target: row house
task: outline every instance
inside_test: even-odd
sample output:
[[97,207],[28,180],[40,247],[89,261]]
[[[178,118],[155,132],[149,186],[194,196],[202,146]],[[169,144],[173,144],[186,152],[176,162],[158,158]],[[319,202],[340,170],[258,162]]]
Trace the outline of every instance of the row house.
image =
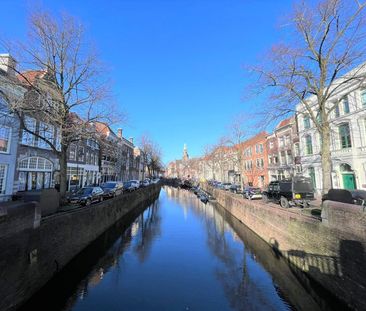
[[133,179],[137,179],[137,173],[134,167],[135,167],[134,148],[133,138],[127,139],[122,136],[122,129],[118,129],[117,134],[106,124],[101,122],[95,122],[95,126],[99,137],[99,143],[101,147],[100,157],[101,156],[100,166],[101,176],[101,182],[112,181],[124,181]]
[[267,138],[268,162],[268,173],[269,181],[280,180],[294,176],[301,171],[300,150],[296,118],[293,116],[281,121],[276,127],[273,134],[269,135]]
[[146,166],[145,160],[145,157],[142,150],[140,148],[136,147],[134,149],[134,157],[135,161],[133,179],[142,180],[146,179],[145,178]]
[[[347,85],[345,85],[336,92],[329,101],[329,107],[335,107],[330,115],[331,135],[332,188],[357,189],[366,189],[366,84],[352,79]],[[321,141],[320,136],[311,119],[300,103],[297,107],[300,146],[301,154],[301,161],[303,173],[311,177],[316,190],[320,195],[322,188],[322,176],[320,148],[321,148]],[[310,106],[313,107],[315,115],[317,114],[316,98],[312,97],[309,101]]]
[[100,149],[99,144],[95,138],[86,138],[74,143],[69,146],[68,154],[67,169],[67,177],[68,189],[78,188],[83,187],[89,185],[95,185],[99,183],[100,179],[99,165],[100,153]]
[[118,129],[118,135],[119,140],[118,147],[118,160],[119,160],[117,165],[118,179],[123,181],[135,179],[141,180],[137,178],[138,174],[136,166],[139,166],[139,162],[141,161],[141,157],[135,158],[135,148],[133,138],[131,137],[128,139],[124,138],[122,134],[122,129]]
[[14,183],[16,172],[16,163],[19,138],[19,130],[20,126],[18,118],[12,113],[9,106],[14,101],[16,102],[23,99],[26,89],[20,85],[17,81],[16,75],[13,69],[16,63],[14,59],[8,54],[0,54],[0,202],[10,199],[12,194],[17,190],[18,185]]
[[[26,106],[34,107],[39,104],[39,107],[52,104],[57,97],[56,91],[52,88],[47,71],[39,70],[30,70],[17,75],[15,70],[16,62],[9,54],[0,54],[0,201],[9,200],[15,192],[38,190],[56,187],[60,182],[60,166],[57,154],[61,149],[61,132],[58,127],[46,120],[51,119],[41,113],[34,113],[32,108],[21,117],[25,124],[21,124],[19,117],[11,110],[18,102]],[[67,185],[69,190],[110,180],[144,179],[145,166],[141,152],[135,157],[135,147],[132,139],[128,140],[122,137],[122,129],[117,135],[106,125],[101,123],[98,129],[98,124],[91,124],[91,130],[90,137],[83,137],[69,146],[67,158]],[[70,113],[70,117],[79,118],[76,114]],[[37,85],[37,91],[28,84]],[[95,129],[101,130],[96,136]],[[32,132],[27,131],[22,127],[24,126]]]
[[[38,135],[33,135],[21,127],[19,133],[19,141],[17,153],[17,167],[15,177],[15,182],[17,185],[17,191],[22,191],[37,190],[55,187],[60,182],[59,169],[59,161],[57,156],[50,145],[44,140],[38,137],[43,137],[59,150],[61,149],[60,140],[60,132],[58,128],[52,124],[46,122],[37,114],[31,111],[24,116],[24,121],[26,128]],[[46,71],[37,70],[24,72],[18,78],[24,87],[27,89],[24,95],[24,101],[30,105],[35,102],[40,102],[44,100],[51,100],[56,96],[54,91],[48,82],[48,77]],[[47,96],[42,96],[30,87],[28,83],[32,83]]]
[[243,142],[243,170],[242,175],[243,183],[247,185],[261,188],[268,184],[268,158],[267,141],[268,133],[263,131],[251,138]]

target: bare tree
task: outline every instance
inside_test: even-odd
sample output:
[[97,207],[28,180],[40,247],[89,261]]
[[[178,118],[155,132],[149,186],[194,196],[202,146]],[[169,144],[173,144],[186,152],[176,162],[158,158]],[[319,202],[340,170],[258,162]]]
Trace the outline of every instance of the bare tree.
[[224,173],[226,167],[227,169],[228,165],[228,161],[230,161],[229,151],[230,153],[232,148],[228,147],[228,146],[226,137],[221,137],[218,141],[213,147],[212,156],[212,161],[216,162],[215,163],[215,166],[218,170],[220,178],[220,181],[224,181],[224,180],[226,176]]
[[270,118],[284,115],[295,111],[295,105],[301,105],[300,113],[308,116],[314,124],[321,137],[321,157],[323,185],[323,193],[332,187],[331,174],[331,138],[330,115],[337,107],[338,103],[337,94],[349,85],[360,85],[365,79],[365,29],[365,9],[366,3],[358,0],[324,0],[314,6],[309,5],[304,1],[295,8],[289,23],[294,31],[295,37],[287,44],[279,44],[272,48],[268,56],[269,63],[252,68],[259,74],[259,91],[270,89],[270,102],[271,108],[267,107],[267,111]]
[[[67,183],[67,152],[71,143],[94,136],[95,132],[92,123],[96,121],[107,122],[114,122],[112,117],[116,115],[111,105],[106,109],[105,101],[109,94],[108,80],[104,78],[104,69],[97,55],[90,47],[90,43],[86,41],[82,25],[72,17],[64,15],[58,18],[44,12],[40,12],[30,16],[30,25],[29,40],[26,44],[20,43],[16,45],[16,49],[22,53],[17,56],[20,65],[33,71],[25,71],[15,68],[21,81],[29,90],[24,101],[15,103],[11,108],[19,118],[22,129],[46,143],[57,156],[60,164],[60,192],[62,199],[65,195]],[[36,130],[27,123],[27,116],[32,116],[41,121],[47,128]],[[49,134],[52,127],[53,135]]]
[[248,139],[251,134],[251,128],[249,125],[248,115],[244,114],[240,114],[234,118],[232,122],[228,127],[228,134],[226,138],[226,144],[230,147],[230,151],[227,155],[230,157],[233,164],[237,169],[239,171],[241,178],[240,182],[242,187],[244,182],[243,176],[244,164],[243,157],[245,146],[244,141]]
[[161,171],[162,167],[163,167],[161,158],[162,156],[162,152],[160,146],[149,137],[149,135],[145,134],[140,138],[140,148],[143,154],[144,161],[146,165],[148,172],[148,174],[151,178],[151,176],[155,176]]

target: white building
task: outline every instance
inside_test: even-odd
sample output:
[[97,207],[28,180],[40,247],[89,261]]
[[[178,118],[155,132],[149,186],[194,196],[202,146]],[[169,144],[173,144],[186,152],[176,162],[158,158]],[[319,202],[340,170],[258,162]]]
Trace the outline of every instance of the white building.
[[[332,170],[332,183],[334,188],[355,189],[366,189],[366,84],[355,81],[340,88],[336,93],[329,101],[329,107],[335,105],[330,117],[331,129],[331,148]],[[322,176],[320,150],[320,136],[311,119],[306,113],[302,104],[298,104],[297,109],[301,157],[302,168],[304,173],[312,178],[315,187],[318,193],[321,193],[322,187]],[[313,103],[315,115],[318,115],[316,110],[317,105]],[[315,98],[309,98],[310,103]]]

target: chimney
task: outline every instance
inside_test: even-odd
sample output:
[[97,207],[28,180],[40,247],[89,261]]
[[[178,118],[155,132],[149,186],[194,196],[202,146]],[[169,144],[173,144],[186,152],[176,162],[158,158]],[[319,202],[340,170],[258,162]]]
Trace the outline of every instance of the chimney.
[[122,135],[123,131],[121,128],[118,128],[117,132],[117,136],[121,139],[122,139]]
[[16,62],[14,58],[9,54],[0,54],[0,69],[4,71],[10,76],[15,77],[16,73],[15,69],[16,67]]
[[135,138],[131,137],[129,139],[132,144],[134,143],[134,139]]

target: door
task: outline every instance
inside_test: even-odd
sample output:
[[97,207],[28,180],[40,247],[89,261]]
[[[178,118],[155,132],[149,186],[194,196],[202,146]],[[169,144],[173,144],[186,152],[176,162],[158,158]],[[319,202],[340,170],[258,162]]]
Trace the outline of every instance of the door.
[[343,185],[344,189],[351,190],[356,189],[355,177],[354,174],[342,174],[343,181]]
[[28,177],[27,190],[35,190],[37,186],[37,173],[35,172],[28,172]]

